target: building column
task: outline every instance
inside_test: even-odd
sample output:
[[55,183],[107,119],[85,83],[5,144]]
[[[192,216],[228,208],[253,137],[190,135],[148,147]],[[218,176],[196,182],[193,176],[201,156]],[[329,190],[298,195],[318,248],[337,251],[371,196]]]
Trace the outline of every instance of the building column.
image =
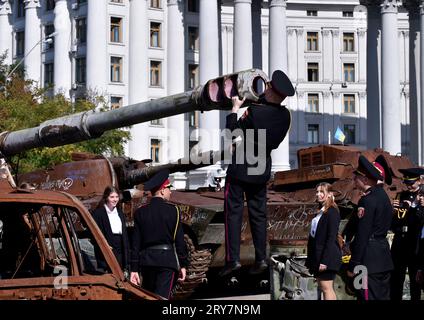
[[[219,7],[217,0],[200,0],[199,17],[199,80],[201,85],[205,85],[208,80],[218,77],[220,73],[219,56],[219,32],[221,29],[219,25],[218,14]],[[213,110],[199,113],[199,151],[203,152],[211,150],[220,150],[220,110]],[[208,176],[212,174],[222,166],[218,163],[210,166],[198,169],[195,173],[191,173],[191,179],[196,187],[207,186]],[[193,178],[195,174],[197,178]]]
[[419,165],[424,165],[424,128],[423,130],[424,122],[424,65],[424,56],[423,58],[424,52],[424,1],[420,0],[419,4],[420,14],[420,120],[421,118],[420,125],[420,141],[421,143],[419,157]]
[[[322,143],[326,144],[330,141],[330,143],[332,143],[334,135],[334,131],[332,117],[331,115],[333,110],[332,94],[330,90],[325,90],[322,94],[322,112],[323,122],[322,120],[323,127],[323,131],[324,137],[323,135]],[[330,140],[328,137],[330,132]]]
[[110,19],[107,13],[107,1],[88,1],[87,16],[87,42],[86,65],[86,85],[88,90],[91,90],[100,95],[107,95],[107,88],[110,78],[110,60],[107,49]]
[[252,3],[252,50],[253,54],[252,59],[252,67],[263,70],[263,62],[262,53],[263,49],[262,38],[262,29],[261,16],[262,0],[253,0]]
[[420,28],[419,9],[416,2],[406,2],[405,5],[408,11],[409,33],[408,45],[409,51],[409,68],[408,72],[409,90],[409,134],[410,132],[409,155],[410,159],[415,163],[422,164],[421,149],[421,121],[420,98]]
[[54,11],[55,18],[54,21],[55,32],[54,61],[54,90],[55,94],[62,93],[66,98],[70,98],[71,83],[72,65],[71,60],[69,55],[71,34],[71,22],[66,0],[56,0]]
[[358,68],[357,78],[360,84],[361,83],[365,83],[366,81],[367,61],[367,57],[366,30],[362,29],[359,29],[357,33],[358,35],[358,64],[357,68]]
[[381,74],[381,57],[380,53],[381,39],[379,40],[381,25],[381,17],[378,6],[371,4],[367,6],[368,13],[367,22],[367,38],[366,42],[367,50],[367,63],[366,70],[367,92],[367,148],[371,149],[383,146],[382,145],[381,140]]
[[[286,0],[271,0],[269,4],[269,77],[271,78],[274,71],[281,70],[287,73],[287,39],[286,16]],[[272,160],[272,172],[288,170],[290,169],[289,155],[289,138],[290,134],[288,133],[277,149],[273,150],[271,154]],[[288,107],[288,98],[282,103]]]
[[401,125],[399,121],[400,117],[400,92],[399,69],[399,54],[398,31],[397,14],[400,3],[396,0],[383,0],[381,8],[382,20],[382,51],[381,55],[382,63],[381,71],[382,77],[382,135],[383,149],[394,155],[401,153]]
[[296,29],[290,28],[289,27],[287,31],[288,35],[288,48],[291,48],[291,50],[288,50],[288,77],[293,81],[297,81],[298,77],[297,70],[298,59],[297,48],[297,40]]
[[333,45],[333,41],[332,37],[331,30],[325,29],[322,31],[323,45],[322,51],[323,61],[323,82],[331,82],[333,78]]
[[307,142],[307,129],[305,120],[305,116],[307,101],[307,95],[302,91],[298,91],[297,94],[297,99],[298,105],[297,103],[298,121],[298,143],[301,144],[306,144]]
[[[128,84],[129,88],[128,104],[130,105],[148,100],[148,72],[149,68],[148,63],[148,45],[149,41],[148,29],[145,22],[148,21],[147,10],[148,5],[146,0],[130,0],[129,5],[129,51],[128,60],[129,80]],[[131,126],[131,139],[128,145],[130,157],[138,160],[150,158],[150,140],[147,133],[148,123],[141,123]]]
[[234,35],[233,39],[234,43],[233,48],[233,71],[236,72],[252,68],[253,59],[252,54],[253,47],[252,42],[252,15],[251,8],[252,0],[234,0]]
[[334,47],[333,54],[333,73],[334,71],[333,78],[335,83],[340,82],[341,80],[341,66],[340,51],[341,53],[340,46],[340,33],[338,29],[334,29],[332,30],[333,38],[333,49]]
[[42,40],[41,36],[40,21],[38,13],[38,9],[40,6],[40,0],[24,0],[25,6],[25,40],[24,47],[25,45],[24,54],[24,66],[26,74],[26,78],[35,81],[39,86],[41,83],[41,51],[42,47],[41,40]]
[[306,76],[306,72],[305,70],[306,64],[304,56],[305,56],[304,51],[305,53],[305,43],[303,35],[305,31],[301,28],[300,28],[296,30],[297,36],[297,69],[298,67],[297,76],[297,80],[298,84],[306,81],[307,77]]
[[366,146],[368,137],[366,128],[367,128],[366,112],[367,92],[359,92],[359,126],[357,130],[359,131],[359,139],[358,143],[361,145]]
[[[185,91],[184,81],[181,80],[185,78],[185,65],[184,20],[183,16],[184,10],[184,2],[180,0],[168,0],[167,27],[167,94],[171,95],[183,92]],[[168,118],[168,159],[164,161],[173,161],[184,156],[184,152],[187,141],[185,134],[184,114],[173,116]]]
[[4,54],[7,50],[7,55],[4,61],[5,64],[8,65],[12,64],[12,54],[13,56],[12,47],[12,26],[9,22],[9,16],[11,13],[11,8],[10,3],[6,0],[0,0],[0,54]]

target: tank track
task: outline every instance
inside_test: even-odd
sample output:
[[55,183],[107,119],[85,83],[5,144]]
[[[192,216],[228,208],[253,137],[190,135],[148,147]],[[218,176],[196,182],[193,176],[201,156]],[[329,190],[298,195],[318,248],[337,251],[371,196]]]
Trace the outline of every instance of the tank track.
[[207,283],[207,272],[212,259],[212,255],[210,249],[196,249],[195,244],[194,246],[192,239],[188,235],[184,235],[185,240],[187,247],[189,255],[189,259],[190,263],[187,270],[186,278],[184,282],[178,282],[174,289],[175,290],[173,298],[176,300],[180,300],[189,298],[198,286],[204,283]]

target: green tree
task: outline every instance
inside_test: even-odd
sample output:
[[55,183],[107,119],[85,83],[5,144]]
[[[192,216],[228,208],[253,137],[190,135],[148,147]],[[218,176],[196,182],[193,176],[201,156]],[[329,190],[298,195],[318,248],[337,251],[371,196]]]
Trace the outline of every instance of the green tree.
[[[43,121],[93,109],[100,104],[100,110],[105,112],[108,108],[105,99],[101,97],[93,97],[78,100],[73,104],[62,95],[49,95],[48,90],[35,87],[33,81],[23,80],[22,71],[15,72],[8,80],[5,75],[14,67],[4,64],[5,55],[1,55],[0,60],[0,120],[0,132],[18,130],[37,126]],[[130,137],[129,131],[125,129],[117,129],[106,132],[99,138],[78,143],[52,148],[41,148],[22,152],[8,160],[15,172],[23,173],[37,169],[41,169],[69,161],[73,152],[87,152],[112,156],[118,156],[124,153],[123,144],[127,142]],[[93,103],[94,98],[98,104]]]

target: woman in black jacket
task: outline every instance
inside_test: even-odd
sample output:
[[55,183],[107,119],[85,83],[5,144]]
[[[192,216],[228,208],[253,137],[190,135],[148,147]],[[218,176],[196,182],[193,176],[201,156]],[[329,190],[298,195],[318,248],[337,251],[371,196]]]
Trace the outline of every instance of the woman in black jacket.
[[[93,217],[102,232],[113,252],[119,263],[122,269],[126,269],[129,262],[129,243],[126,225],[125,217],[122,211],[117,207],[119,200],[119,190],[113,186],[109,186],[104,189],[103,200],[97,209],[93,212]],[[105,268],[106,266],[103,256],[96,252],[96,257],[98,265],[98,268]]]
[[311,223],[311,229],[308,241],[308,254],[306,264],[310,271],[317,279],[318,285],[324,296],[324,300],[336,300],[335,292],[333,287],[333,283],[336,275],[341,266],[341,251],[337,239],[340,220],[340,215],[329,183],[318,183],[316,196],[321,208]]

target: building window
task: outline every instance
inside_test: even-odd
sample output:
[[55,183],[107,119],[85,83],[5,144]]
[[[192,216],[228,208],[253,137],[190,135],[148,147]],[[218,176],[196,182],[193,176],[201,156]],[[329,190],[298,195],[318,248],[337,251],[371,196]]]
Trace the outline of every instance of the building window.
[[110,0],[110,2],[115,3],[123,3],[123,0]]
[[343,11],[342,16],[345,17],[353,17],[353,11]]
[[53,84],[54,80],[54,64],[52,63],[45,63],[44,66],[44,86],[47,87],[51,86]]
[[161,84],[161,62],[159,61],[150,61],[150,86],[160,86]]
[[319,112],[319,98],[318,94],[308,94],[308,112],[312,112],[317,113]]
[[113,82],[122,82],[122,58],[120,57],[111,57],[111,68],[110,81]]
[[319,142],[319,125],[317,124],[310,124],[309,123],[308,128],[307,142],[311,144],[318,144]]
[[343,33],[343,51],[346,52],[354,52],[354,34],[352,33]]
[[307,16],[311,16],[316,17],[317,15],[317,11],[315,10],[307,10]]
[[318,63],[308,63],[308,81],[313,82],[318,82],[319,69],[318,68]]
[[24,0],[18,0],[16,5],[17,7],[17,12],[16,17],[19,18],[24,17],[25,15],[25,5]]
[[50,11],[54,9],[55,7],[55,0],[46,0],[46,11]]
[[20,56],[24,55],[25,45],[25,35],[24,31],[18,31],[20,32],[16,32],[16,56]]
[[318,51],[318,32],[307,32],[307,51]]
[[345,140],[344,143],[347,144],[355,144],[355,125],[347,124],[345,124],[344,127]]
[[161,38],[160,33],[161,27],[161,23],[153,22],[151,22],[150,25],[150,46],[153,47],[161,47]]
[[[44,35],[46,39],[47,37],[55,32],[55,29],[53,24],[49,24],[51,25],[46,25],[44,28]],[[53,49],[54,47],[54,37],[51,37],[49,41],[51,41],[52,42],[46,43],[46,50]]]
[[199,4],[198,0],[188,0],[188,12],[199,12]]
[[86,18],[79,18],[81,19],[76,19],[76,38],[78,42],[78,43],[83,44],[81,43],[86,43],[86,32],[87,28],[86,23]]
[[110,26],[110,41],[113,42],[122,42],[122,18],[116,17],[111,17]]
[[84,84],[86,81],[86,58],[84,57],[80,57],[82,58],[76,58],[76,83],[80,84]]
[[122,97],[115,96],[111,96],[110,99],[110,109],[118,109],[118,108],[122,107]]
[[195,27],[188,27],[188,46],[189,50],[196,51],[194,50],[199,50],[199,28]]
[[354,82],[355,80],[355,68],[354,64],[350,63],[345,63],[344,65],[343,63],[344,81],[347,82]]
[[157,163],[160,162],[160,153],[161,141],[158,139],[151,139],[151,159],[154,160],[152,161]]
[[355,113],[355,95],[353,94],[345,94],[343,97],[344,109],[344,113]]
[[188,89],[192,89],[198,86],[199,84],[199,69],[198,65],[194,64],[189,64],[188,67]]
[[153,8],[161,8],[161,1],[159,0],[150,0],[150,7]]

